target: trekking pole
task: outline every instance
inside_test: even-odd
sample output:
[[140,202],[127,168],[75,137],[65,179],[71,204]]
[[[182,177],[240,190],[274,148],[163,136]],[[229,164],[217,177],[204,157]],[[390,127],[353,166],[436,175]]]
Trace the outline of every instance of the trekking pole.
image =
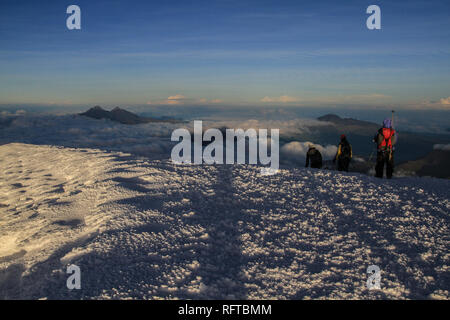
[[370,162],[375,152],[375,149],[373,149],[370,155],[368,162]]
[[[391,126],[392,130],[394,130],[394,115],[395,111],[393,109],[392,111],[392,115]],[[391,160],[393,155],[393,146],[391,146],[389,154],[389,160]]]

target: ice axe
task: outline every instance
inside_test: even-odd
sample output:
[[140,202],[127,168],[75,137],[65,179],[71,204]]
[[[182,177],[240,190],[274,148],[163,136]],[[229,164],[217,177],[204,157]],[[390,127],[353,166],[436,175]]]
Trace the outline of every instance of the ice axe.
[[391,119],[392,124],[391,125],[392,129],[394,129],[394,115],[395,111],[393,109],[392,111],[392,121]]

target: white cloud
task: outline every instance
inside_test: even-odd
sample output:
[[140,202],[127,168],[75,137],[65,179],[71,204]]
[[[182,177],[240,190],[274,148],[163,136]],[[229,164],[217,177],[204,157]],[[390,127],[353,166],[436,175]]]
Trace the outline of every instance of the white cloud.
[[0,143],[20,142],[24,143],[69,146],[67,147],[95,148],[133,153],[144,156],[168,158],[173,144],[170,140],[170,136],[173,130],[181,126],[180,124],[160,123],[153,123],[137,125],[125,125],[106,120],[96,120],[80,116],[66,115],[62,116],[50,115],[28,115],[14,118],[8,126],[1,128]]
[[21,116],[26,114],[26,111],[21,109],[19,110],[17,110],[13,113],[12,113],[8,111],[1,111],[0,113],[0,117],[7,118],[5,117],[17,116]]
[[177,95],[170,96],[166,99],[169,100],[181,100],[185,99],[185,96],[180,94],[175,94]]
[[435,144],[433,147],[434,150],[437,150],[450,151],[450,144]]
[[[280,156],[284,158],[289,161],[297,162],[301,162],[305,161],[307,152],[309,148],[309,144],[312,142],[301,142],[295,141],[286,144],[280,148]],[[337,151],[337,147],[333,145],[322,146],[317,144],[313,145],[321,152],[323,160],[329,160],[333,159]]]
[[450,105],[450,97],[446,97],[448,98],[443,98],[439,100],[440,104],[445,105]]
[[176,95],[169,96],[168,98],[164,100],[154,101],[149,101],[145,104],[150,105],[180,105],[184,103],[184,100],[186,100],[186,98],[184,95],[180,94],[176,94]]
[[218,104],[223,103],[223,100],[219,99],[213,99],[209,100],[205,98],[198,99],[194,99],[188,98],[185,96],[181,94],[174,94],[176,95],[169,96],[167,99],[154,101],[149,101],[145,104],[150,105],[182,105],[188,102],[192,103],[209,104]]
[[329,126],[330,123],[314,119],[302,118],[296,118],[298,119],[286,120],[259,120],[255,119],[241,120],[235,120],[233,119],[221,121],[203,121],[203,128],[219,128],[223,127],[237,129],[239,128],[244,130],[251,129],[259,130],[257,129],[280,129],[280,136],[292,136],[300,134],[306,134],[311,132],[311,127],[324,126]]
[[421,109],[425,109],[423,108],[430,109],[438,109],[447,110],[450,106],[450,97],[446,97],[448,98],[442,98],[438,100],[430,101],[432,100],[425,100],[419,103],[413,103],[409,105],[410,108]]

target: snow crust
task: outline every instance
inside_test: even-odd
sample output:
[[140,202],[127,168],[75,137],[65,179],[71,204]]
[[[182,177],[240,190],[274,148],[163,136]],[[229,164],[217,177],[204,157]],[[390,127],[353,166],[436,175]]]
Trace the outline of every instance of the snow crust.
[[[400,178],[389,181],[358,174],[299,168],[282,169],[276,176],[260,176],[258,166],[244,165],[176,165],[167,160],[150,160],[115,151],[10,143],[0,147],[0,298],[13,299],[256,299],[429,299],[449,299],[449,193],[450,181],[430,178]],[[81,268],[81,290],[68,290],[66,286],[66,266],[73,263]],[[381,290],[368,290],[366,269],[371,265],[378,265],[381,270]]]

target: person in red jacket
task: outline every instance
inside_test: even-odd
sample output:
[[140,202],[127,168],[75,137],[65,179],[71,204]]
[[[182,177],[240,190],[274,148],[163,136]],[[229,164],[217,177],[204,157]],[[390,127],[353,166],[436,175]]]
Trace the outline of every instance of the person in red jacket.
[[390,119],[385,119],[383,122],[383,127],[379,129],[377,134],[375,135],[374,140],[377,144],[377,160],[375,169],[376,173],[376,177],[381,178],[383,177],[384,166],[386,165],[386,176],[389,180],[392,176],[394,169],[394,146],[396,142],[397,138],[395,130],[392,128],[392,124]]

